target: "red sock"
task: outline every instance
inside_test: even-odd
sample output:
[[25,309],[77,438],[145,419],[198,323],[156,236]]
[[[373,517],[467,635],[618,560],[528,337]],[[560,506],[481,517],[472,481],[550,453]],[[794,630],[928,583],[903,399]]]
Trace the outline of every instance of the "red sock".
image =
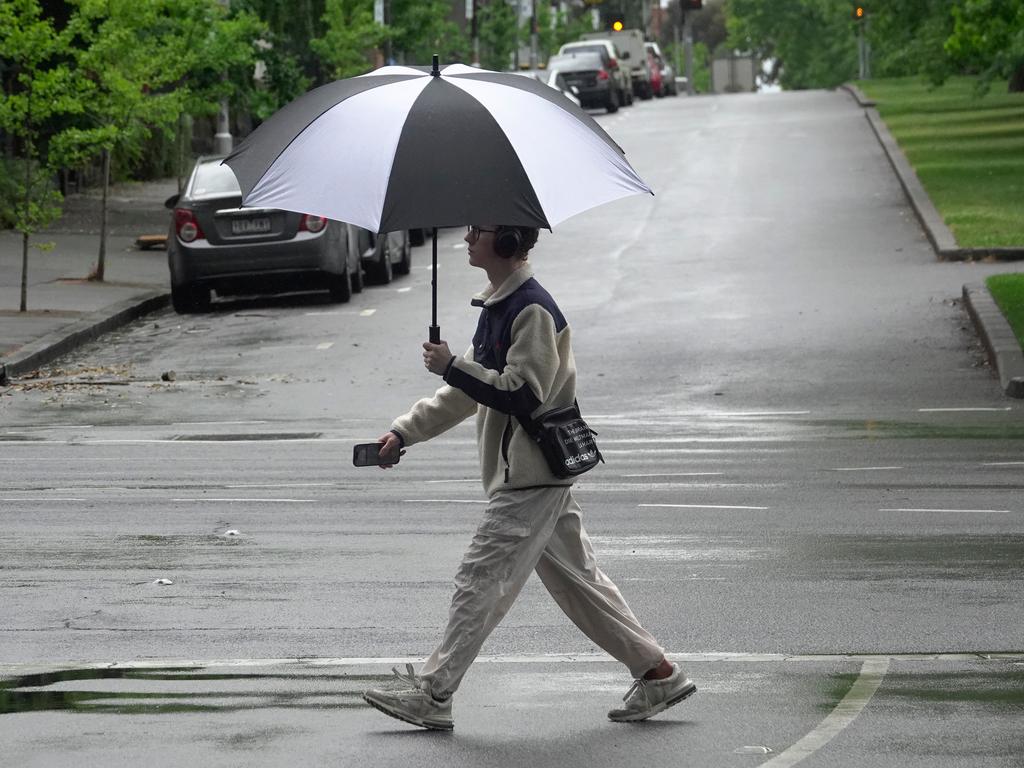
[[644,676],[644,680],[650,680],[663,679],[669,677],[674,672],[672,665],[668,660],[663,658],[659,665],[648,671]]

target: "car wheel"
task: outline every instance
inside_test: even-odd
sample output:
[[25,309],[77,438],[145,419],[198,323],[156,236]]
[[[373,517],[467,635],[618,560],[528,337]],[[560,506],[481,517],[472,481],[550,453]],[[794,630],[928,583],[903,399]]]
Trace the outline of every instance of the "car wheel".
[[609,91],[608,100],[606,106],[606,111],[609,113],[614,113],[618,111],[619,107],[619,99],[617,90],[613,89]]
[[208,309],[211,301],[210,290],[199,285],[188,283],[180,286],[171,285],[171,291],[172,306],[177,313],[182,314],[204,311]]
[[421,246],[425,244],[426,240],[426,230],[422,228],[418,228],[416,229],[409,230],[409,238],[411,246]]
[[346,303],[351,299],[352,291],[352,284],[351,275],[346,268],[342,274],[328,274],[327,281],[327,286],[333,303]]
[[403,243],[401,257],[397,264],[394,267],[394,273],[401,275],[408,275],[411,270],[411,251],[412,247],[407,232],[403,231],[402,236]]
[[389,238],[385,235],[378,236],[384,239],[380,246],[380,255],[377,261],[367,265],[367,276],[374,284],[385,285],[391,282],[393,276]]

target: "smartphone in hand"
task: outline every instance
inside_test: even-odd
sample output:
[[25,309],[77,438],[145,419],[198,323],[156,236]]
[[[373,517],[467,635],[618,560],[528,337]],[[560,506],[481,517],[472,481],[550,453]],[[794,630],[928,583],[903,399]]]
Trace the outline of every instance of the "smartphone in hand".
[[390,465],[399,463],[400,457],[400,453],[390,454],[381,454],[384,443],[365,443],[355,445],[353,449],[353,465],[357,467],[371,466]]

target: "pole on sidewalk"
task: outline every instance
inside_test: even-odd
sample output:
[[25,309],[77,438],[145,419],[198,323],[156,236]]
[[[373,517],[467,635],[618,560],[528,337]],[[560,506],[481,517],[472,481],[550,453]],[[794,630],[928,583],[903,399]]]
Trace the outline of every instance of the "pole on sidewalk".
[[689,14],[684,9],[683,14],[683,29],[685,50],[687,89],[688,96],[693,96],[695,91],[693,80],[693,49],[692,26]]

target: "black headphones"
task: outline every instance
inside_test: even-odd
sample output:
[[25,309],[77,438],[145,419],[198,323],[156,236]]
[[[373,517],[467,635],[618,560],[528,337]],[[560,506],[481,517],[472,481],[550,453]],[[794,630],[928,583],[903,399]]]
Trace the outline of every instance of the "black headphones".
[[518,254],[522,247],[523,243],[523,239],[520,230],[516,227],[507,227],[499,226],[494,237],[494,249],[497,254],[504,258],[512,258]]

